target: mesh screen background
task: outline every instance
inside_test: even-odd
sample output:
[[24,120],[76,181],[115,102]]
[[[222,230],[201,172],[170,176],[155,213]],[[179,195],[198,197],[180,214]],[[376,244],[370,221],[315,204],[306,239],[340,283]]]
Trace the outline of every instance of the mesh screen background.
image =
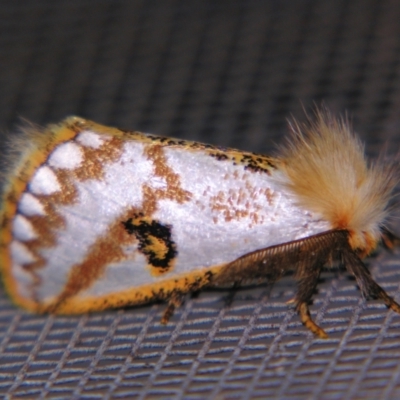
[[[273,0],[267,1],[211,0],[109,0],[105,1],[83,0],[55,1],[3,0],[0,4],[0,127],[2,143],[17,125],[20,117],[43,124],[76,114],[101,123],[266,153],[285,133],[287,116],[303,117],[303,110],[323,101],[336,112],[349,111],[355,128],[366,141],[368,154],[376,156],[384,143],[396,153],[400,139],[400,3],[395,0]],[[285,304],[295,293],[294,282],[287,277],[270,289],[261,287],[232,291],[207,291],[187,300],[166,327],[159,323],[165,305],[159,304],[73,317],[31,315],[13,306],[1,287],[0,296],[0,393],[7,398],[46,398],[219,399],[391,399],[400,397],[400,318],[379,302],[364,302],[355,284],[345,273],[325,272],[311,311],[330,336],[327,340],[316,339],[302,325],[292,309]],[[380,252],[367,262],[380,285],[399,300],[399,252]]]

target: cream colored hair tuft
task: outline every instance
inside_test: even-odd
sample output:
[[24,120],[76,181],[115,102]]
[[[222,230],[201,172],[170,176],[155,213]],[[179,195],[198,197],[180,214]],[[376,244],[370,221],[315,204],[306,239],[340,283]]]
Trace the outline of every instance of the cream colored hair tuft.
[[378,159],[375,163],[368,163],[364,153],[364,147],[360,139],[352,133],[348,120],[335,118],[326,110],[316,111],[316,119],[301,125],[295,122],[290,125],[292,133],[289,137],[286,145],[282,146],[280,156],[289,179],[288,188],[298,197],[300,205],[320,215],[331,223],[333,229],[344,229],[350,232],[350,246],[367,255],[375,247],[381,236],[381,229],[384,225],[389,215],[389,203],[393,197],[393,191],[399,180],[398,170],[395,164],[389,165]]

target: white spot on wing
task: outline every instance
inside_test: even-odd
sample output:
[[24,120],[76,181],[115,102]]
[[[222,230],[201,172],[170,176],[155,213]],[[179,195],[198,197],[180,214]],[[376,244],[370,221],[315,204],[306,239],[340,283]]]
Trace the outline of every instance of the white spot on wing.
[[58,146],[53,152],[50,156],[49,160],[49,164],[53,167],[63,169],[68,169],[72,170],[80,166],[83,160],[83,153],[79,146],[72,142],[67,142]]
[[23,216],[22,215],[18,215],[14,218],[13,223],[12,231],[14,236],[17,240],[24,241],[28,241],[37,238],[37,235],[30,221]]
[[46,214],[43,206],[39,200],[30,193],[24,193],[22,196],[18,205],[19,211],[23,214],[29,216],[40,215],[44,215]]
[[110,139],[110,137],[105,135],[100,135],[94,132],[89,131],[85,131],[83,132],[82,132],[78,135],[76,140],[82,145],[86,147],[97,149],[103,145],[105,141]]
[[50,168],[46,166],[41,166],[36,172],[31,181],[29,185],[30,191],[38,195],[49,195],[61,190],[61,187],[55,174]]
[[12,241],[10,245],[11,257],[13,261],[14,264],[17,264],[22,265],[31,263],[36,261],[35,257],[25,245],[19,242],[14,240],[15,241]]

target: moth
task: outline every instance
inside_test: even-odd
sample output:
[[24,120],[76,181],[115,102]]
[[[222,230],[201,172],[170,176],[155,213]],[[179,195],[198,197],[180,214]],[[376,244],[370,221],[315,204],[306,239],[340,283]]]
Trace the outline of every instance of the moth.
[[165,324],[186,294],[208,287],[239,285],[258,280],[273,282],[292,270],[299,289],[293,301],[304,325],[320,338],[328,337],[326,332],[314,322],[310,314],[309,305],[323,267],[340,261],[354,277],[364,296],[380,299],[395,312],[400,313],[400,307],[374,280],[362,260],[384,239],[389,244],[395,240],[386,228],[391,216],[390,206],[399,176],[396,165],[381,161],[369,162],[365,157],[363,144],[352,132],[347,121],[322,110],[304,124],[293,122],[290,126],[291,133],[275,157],[107,127],[74,116],[44,128],[29,127],[12,142],[13,156],[9,164],[3,189],[0,222],[1,267],[6,288],[15,303],[31,311],[40,313],[75,314],[163,300],[168,303],[162,319]]

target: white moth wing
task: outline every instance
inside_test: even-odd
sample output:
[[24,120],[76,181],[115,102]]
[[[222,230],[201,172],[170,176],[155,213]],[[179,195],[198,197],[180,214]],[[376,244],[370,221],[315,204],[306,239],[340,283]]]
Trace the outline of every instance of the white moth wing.
[[[136,289],[229,263],[246,254],[270,246],[295,240],[329,230],[330,224],[318,216],[298,206],[294,197],[284,186],[285,174],[278,168],[258,169],[237,161],[230,150],[217,157],[205,146],[178,142],[136,137],[114,137],[85,128],[68,142],[62,142],[54,148],[47,163],[39,166],[21,197],[21,204],[16,215],[15,233],[11,248],[25,246],[26,239],[41,232],[35,225],[35,218],[59,219],[62,223],[50,225],[51,239],[34,245],[32,256],[25,259],[37,258],[41,263],[30,275],[21,272],[25,266],[18,257],[11,257],[11,273],[17,283],[18,296],[31,298],[39,304],[49,304],[69,288],[67,283],[77,270],[82,272],[82,281],[89,281],[73,294],[84,299]],[[155,265],[154,256],[166,258],[164,265]],[[97,151],[101,156],[102,164],[98,166]],[[32,224],[24,219],[32,219]]]

